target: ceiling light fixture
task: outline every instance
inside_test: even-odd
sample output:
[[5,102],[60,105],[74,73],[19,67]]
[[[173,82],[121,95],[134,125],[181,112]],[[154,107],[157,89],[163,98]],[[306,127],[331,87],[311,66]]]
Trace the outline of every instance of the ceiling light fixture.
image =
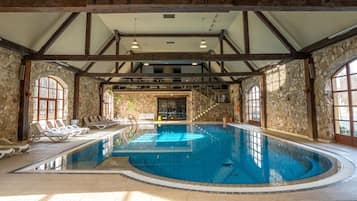
[[136,39],[136,16],[134,19],[134,39],[132,43],[131,44],[131,49],[139,49],[140,48],[139,44]]
[[199,64],[197,62],[193,62],[192,64],[193,66],[197,66]]
[[207,42],[205,40],[201,40],[200,44],[200,48],[203,49],[207,48]]
[[144,63],[144,66],[149,66],[151,64],[147,63]]
[[[203,38],[200,43],[200,46],[198,46],[202,49],[208,48],[207,47],[207,43]],[[201,24],[202,28],[201,27],[202,30],[202,34],[204,31],[204,27],[203,29],[205,18],[202,18],[202,20]]]

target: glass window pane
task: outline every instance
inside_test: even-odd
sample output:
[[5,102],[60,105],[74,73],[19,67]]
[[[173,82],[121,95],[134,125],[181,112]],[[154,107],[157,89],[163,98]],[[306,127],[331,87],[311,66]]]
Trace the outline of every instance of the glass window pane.
[[349,107],[335,107],[335,119],[338,120],[347,120],[351,119],[349,117]]
[[48,98],[48,89],[46,88],[40,88],[40,97],[43,98]]
[[353,91],[351,92],[352,98],[352,104],[353,106],[357,106],[357,91]]
[[58,108],[57,113],[57,119],[63,119],[63,110],[59,110]]
[[49,98],[55,99],[56,97],[56,90],[54,89],[49,89]]
[[58,90],[57,93],[57,98],[59,99],[63,99],[63,90]]
[[55,108],[55,101],[48,101],[48,110],[54,110]]
[[345,76],[346,74],[346,67],[344,66],[339,72],[338,71],[334,77]]
[[53,79],[49,79],[49,88],[56,89],[56,85],[57,85],[56,81]]
[[350,74],[354,74],[357,73],[357,60],[352,61],[349,65],[350,69]]
[[43,87],[47,88],[48,86],[48,78],[41,78],[40,81],[40,86]]
[[343,77],[341,77],[333,78],[332,83],[333,81],[332,85],[333,83],[333,91],[347,90],[347,77],[345,76]]
[[348,92],[338,92],[334,93],[334,105],[337,106],[345,106],[349,105],[348,98]]
[[48,119],[55,119],[55,110],[48,110]]
[[357,122],[355,122],[353,123],[354,129],[354,137],[357,137]]
[[37,97],[38,95],[38,87],[35,86],[33,92],[32,97]]
[[57,100],[57,108],[59,109],[63,109],[63,101],[61,100]]
[[47,101],[45,100],[40,100],[40,110],[47,110]]
[[350,76],[351,84],[351,89],[357,89],[357,74],[353,75]]
[[33,110],[37,110],[38,108],[38,99],[37,98],[33,98]]
[[37,121],[38,110],[33,110],[33,121]]
[[346,135],[350,136],[350,122],[348,121],[336,121],[335,124],[335,132],[338,134],[342,135]]
[[353,107],[352,109],[353,115],[352,114],[353,118],[353,121],[357,121],[357,107]]
[[41,118],[38,120],[45,120],[46,118],[46,110],[40,110],[39,114],[39,118]]

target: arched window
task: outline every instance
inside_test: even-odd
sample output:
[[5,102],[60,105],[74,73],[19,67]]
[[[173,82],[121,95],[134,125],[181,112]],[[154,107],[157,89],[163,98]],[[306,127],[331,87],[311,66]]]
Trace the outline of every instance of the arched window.
[[114,99],[111,91],[107,91],[104,93],[103,100],[103,116],[109,119],[113,118],[113,113],[114,113],[113,109],[114,105],[113,100]]
[[251,123],[256,124],[260,124],[260,115],[261,117],[260,108],[260,91],[259,87],[255,85],[256,86],[251,87],[249,91],[248,90],[247,105],[247,109],[248,121]]
[[357,60],[348,63],[341,68],[333,75],[332,80],[333,101],[334,121],[334,125],[336,137],[336,141],[346,144],[355,145],[357,146]]
[[65,119],[65,108],[64,110],[65,102],[65,96],[66,90],[62,84],[57,80],[53,77],[43,77],[35,81],[35,85],[33,93],[33,121],[52,120],[61,119]]

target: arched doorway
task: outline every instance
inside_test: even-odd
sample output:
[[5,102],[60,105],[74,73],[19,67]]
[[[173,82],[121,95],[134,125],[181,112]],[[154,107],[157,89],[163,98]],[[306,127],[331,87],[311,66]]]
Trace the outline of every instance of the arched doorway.
[[260,99],[260,89],[256,84],[249,89],[247,97],[247,115],[248,123],[260,126],[261,122],[261,118]]
[[334,124],[334,129],[336,142],[349,145],[357,146],[357,59],[347,63],[343,66],[332,76],[331,80],[332,84],[333,100]]

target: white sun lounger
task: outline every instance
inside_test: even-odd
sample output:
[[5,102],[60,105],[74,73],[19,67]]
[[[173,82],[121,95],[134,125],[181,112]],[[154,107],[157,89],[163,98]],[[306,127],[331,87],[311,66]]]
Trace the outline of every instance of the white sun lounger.
[[38,139],[41,137],[46,137],[52,142],[58,143],[59,142],[63,142],[65,141],[69,138],[72,133],[63,131],[56,130],[52,130],[48,129],[48,130],[43,129],[39,123],[34,123],[34,126],[36,133],[34,134],[38,136],[34,136],[34,139]]
[[69,133],[69,134],[71,137],[76,136],[82,133],[80,132],[82,131],[75,129],[70,129],[65,127],[61,128],[59,128],[55,127],[53,123],[51,122],[53,121],[47,121],[47,126],[50,131],[52,131],[56,133]]
[[68,125],[66,126],[62,120],[56,120],[56,122],[57,128],[61,128],[59,129],[63,128],[71,130],[79,131],[81,135],[82,134],[86,134],[91,130],[88,128],[84,127],[80,127],[76,125]]
[[15,150],[17,152],[26,152],[32,147],[28,144],[17,144],[8,140],[9,139],[4,138],[0,138],[0,149],[11,149],[11,148]]
[[13,148],[1,149],[0,147],[0,159],[5,158],[3,157],[7,157],[12,155],[16,152]]
[[108,127],[109,127],[109,126],[103,123],[91,122],[88,117],[84,117],[83,120],[86,126],[89,127],[93,128],[104,129]]

